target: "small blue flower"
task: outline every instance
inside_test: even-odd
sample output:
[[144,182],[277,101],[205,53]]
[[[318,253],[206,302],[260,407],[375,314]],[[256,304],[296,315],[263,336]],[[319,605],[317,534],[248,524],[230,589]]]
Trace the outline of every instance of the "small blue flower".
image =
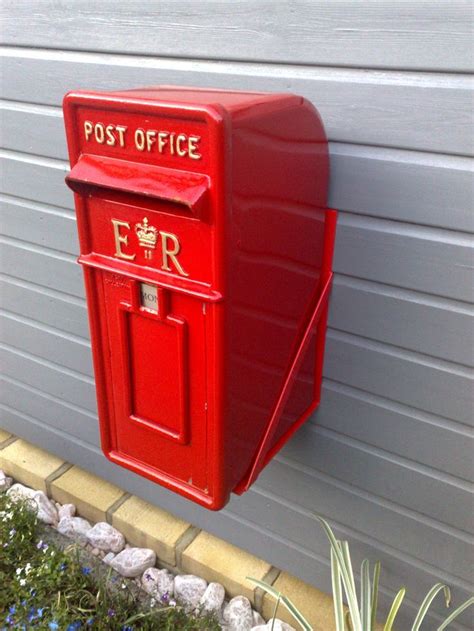
[[122,626],[122,631],[133,631],[133,628],[130,626],[124,626],[123,628]]
[[87,575],[91,574],[92,569],[89,567],[83,567],[82,569],[82,573],[85,575]]
[[113,609],[109,609],[108,612],[108,616],[110,617],[114,617],[115,615],[115,610]]
[[91,626],[93,624],[94,620],[94,618],[92,617],[90,618],[86,621],[87,626],[88,625]]
[[27,602],[27,600],[25,599],[21,601],[21,604],[23,607],[26,606]]
[[11,614],[15,614],[16,610],[16,606],[11,606],[9,609],[9,613]]
[[62,563],[59,568],[61,570],[59,571],[63,571],[67,568],[67,564],[66,563]]
[[43,615],[44,608],[38,608],[37,611],[37,616],[41,618]]
[[59,628],[59,624],[55,621],[51,621],[48,626],[51,631],[57,631]]
[[67,631],[75,631],[81,627],[82,625],[80,621],[76,621],[74,622],[69,624],[67,628]]

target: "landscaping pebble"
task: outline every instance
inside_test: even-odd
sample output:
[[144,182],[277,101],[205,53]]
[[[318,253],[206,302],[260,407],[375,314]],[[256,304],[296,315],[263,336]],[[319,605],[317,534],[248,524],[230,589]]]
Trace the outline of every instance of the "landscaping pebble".
[[36,491],[34,494],[32,499],[35,501],[38,508],[38,513],[37,511],[38,519],[43,523],[56,526],[58,523],[58,512],[56,507],[52,501],[47,497],[43,491]]
[[153,550],[144,548],[131,547],[125,549],[120,552],[111,560],[110,565],[124,577],[136,577],[142,574],[147,569],[154,566],[156,561],[156,555]]
[[108,552],[103,558],[103,562],[108,565],[110,565],[112,560],[116,557],[115,553],[111,552]]
[[186,610],[191,611],[197,607],[207,588],[207,582],[202,578],[192,575],[179,575],[175,577],[174,584],[174,589],[175,597],[179,600]]
[[124,549],[125,543],[125,538],[116,528],[105,522],[97,522],[87,533],[87,538],[90,544],[95,548],[106,551],[111,551],[117,553]]
[[229,631],[250,631],[254,625],[253,622],[253,611],[249,600],[244,596],[238,596],[231,599],[229,603],[224,610],[223,617]]
[[13,481],[11,477],[7,476],[3,470],[0,470],[0,492],[4,492],[8,490],[11,486]]
[[250,631],[273,631],[289,631],[296,631],[292,626],[278,619],[275,619],[261,625],[255,626]]
[[78,543],[82,545],[87,544],[87,533],[92,527],[88,521],[80,517],[65,517],[59,521],[57,528],[60,533],[73,539]]
[[160,598],[166,594],[171,598],[174,594],[174,575],[166,569],[159,569],[152,567],[144,571],[141,580],[141,587],[148,593],[158,598]]
[[44,523],[51,525],[56,525],[58,522],[58,512],[53,502],[47,497],[43,491],[37,491],[19,483],[14,483],[7,491],[7,495],[11,497],[13,501],[24,500],[32,500],[36,505],[37,509],[38,519]]
[[76,513],[76,509],[75,505],[70,503],[62,505],[61,507],[61,505],[57,503],[58,512],[59,520],[60,520],[65,517],[74,517]]
[[35,490],[25,486],[19,483],[14,483],[7,492],[7,495],[14,501],[22,499],[26,500],[27,499],[33,499],[36,492]]
[[225,595],[224,587],[220,584],[215,582],[210,582],[199,602],[198,608],[205,613],[212,613],[216,614],[220,613],[224,601]]

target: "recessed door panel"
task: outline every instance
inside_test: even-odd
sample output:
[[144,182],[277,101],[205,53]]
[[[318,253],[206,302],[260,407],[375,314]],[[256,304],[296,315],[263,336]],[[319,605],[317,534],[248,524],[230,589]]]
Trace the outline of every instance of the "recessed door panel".
[[154,474],[181,481],[205,491],[208,487],[206,382],[205,319],[201,302],[193,297],[158,288],[156,310],[144,307],[143,288],[140,282],[114,275],[110,283],[111,274],[105,273],[102,284],[106,309],[107,333],[109,344],[112,399],[109,403],[110,419],[110,442],[114,456],[129,463],[131,467],[145,470],[152,478]]

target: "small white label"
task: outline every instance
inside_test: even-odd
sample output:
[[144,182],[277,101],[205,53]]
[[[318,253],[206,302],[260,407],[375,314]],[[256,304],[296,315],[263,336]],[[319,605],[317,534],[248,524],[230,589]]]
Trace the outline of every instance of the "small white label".
[[146,283],[141,283],[140,288],[141,306],[155,313],[158,313],[158,302],[157,287]]

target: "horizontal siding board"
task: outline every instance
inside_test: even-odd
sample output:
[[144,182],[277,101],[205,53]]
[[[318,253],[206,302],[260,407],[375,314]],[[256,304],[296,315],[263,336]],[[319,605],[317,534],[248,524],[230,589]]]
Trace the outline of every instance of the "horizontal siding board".
[[[310,425],[303,427],[287,445],[282,453],[284,457],[301,466],[310,470],[314,469],[355,487],[386,499],[450,526],[470,533],[473,529],[471,503],[471,493],[466,489],[469,485],[441,474],[435,470],[423,469],[411,460],[393,458],[390,454],[368,448],[362,443],[357,444],[319,427]],[[280,492],[279,486],[273,486]]]
[[313,418],[313,422],[332,431],[391,453],[474,483],[474,462],[472,456],[474,449],[474,438],[472,429],[445,421],[445,419],[419,411],[341,384],[326,379],[323,383],[323,392],[320,406]]
[[[462,234],[446,233],[436,229],[422,228],[404,224],[346,214],[341,212],[337,230],[334,269],[340,273],[466,301],[474,299],[472,276],[474,253],[474,240]],[[3,232],[7,237],[25,238],[24,226],[30,217],[28,240],[55,249],[60,248],[68,253],[76,254],[78,247],[73,214],[44,209],[24,201],[0,202]],[[55,193],[61,184],[65,190],[59,202],[63,203],[69,195],[62,181],[64,175],[60,169],[16,159],[4,159],[12,179],[3,178],[4,193],[12,195],[23,191],[24,176],[31,175],[32,170],[42,172],[42,181],[49,181],[51,185],[51,194],[44,190],[34,192],[42,203],[53,202]],[[45,222],[45,217],[48,212],[53,214]],[[50,179],[45,175],[44,170],[50,172]]]
[[57,398],[95,413],[97,408],[96,403],[95,388],[92,380],[67,370],[62,366],[45,361],[40,358],[11,347],[0,345],[0,363],[2,367],[2,374],[53,396]]
[[[331,167],[331,184],[329,194],[330,206],[359,214],[466,231],[474,230],[473,173],[473,162],[466,158],[441,156],[396,150],[330,143]],[[55,125],[52,131],[50,123],[51,117],[32,111],[3,110],[10,112],[9,124],[2,124],[2,146],[6,149],[29,153],[56,159],[66,159],[66,147],[62,119],[54,116]],[[34,189],[37,180],[51,191],[51,204],[72,209],[72,196],[62,181],[68,165],[59,163],[40,163],[27,166],[28,156],[17,157],[6,154],[5,159],[11,160],[20,168],[28,169],[27,177]],[[48,185],[44,171],[49,166],[56,172],[55,181]],[[11,166],[3,164],[5,178],[15,177]],[[10,190],[15,190],[15,180],[4,186]],[[11,125],[11,119],[16,120],[16,125]],[[18,196],[25,196],[24,190]],[[30,125],[34,130],[30,134]]]
[[[307,548],[289,541],[288,532],[282,538],[272,532],[272,527],[266,527],[264,516],[268,502],[266,496],[259,493],[262,515],[257,525],[245,517],[245,507],[248,500],[255,491],[251,491],[242,497],[234,497],[227,508],[218,513],[208,511],[114,464],[102,457],[96,448],[81,441],[67,441],[67,436],[47,427],[31,418],[9,411],[3,413],[3,426],[42,447],[118,485],[125,490],[158,505],[208,531],[227,540],[272,563],[277,567],[290,572],[326,591],[331,591],[330,570],[326,559],[311,553]],[[405,584],[408,579],[415,581],[420,578],[430,586],[434,581],[423,572],[415,571],[412,578],[408,576],[406,564],[401,563],[394,570],[395,575],[401,577],[399,584]],[[399,621],[403,628],[409,628],[419,604],[414,605],[408,596],[400,613]],[[382,575],[381,607],[385,611],[391,598],[386,597],[385,583],[392,571],[390,567],[385,564]],[[468,631],[469,619],[464,616],[464,625],[451,624],[452,631]],[[379,559],[379,550],[376,541],[372,539],[373,551],[371,560]],[[433,627],[441,619],[429,612],[427,620]],[[345,536],[352,541],[353,532],[345,528]],[[454,593],[457,603],[461,602],[461,597],[455,588]],[[310,533],[319,527],[311,524]],[[313,492],[311,488],[307,494],[310,498]],[[316,510],[321,513],[321,505]]]
[[89,331],[87,319],[87,311],[85,302],[71,296],[67,296],[58,292],[49,292],[39,285],[33,285],[8,277],[0,278],[0,286],[1,306],[5,310],[42,323],[83,338],[88,338]]
[[[336,276],[331,296],[329,324],[332,328],[430,355],[467,365],[472,365],[472,350],[466,342],[472,333],[473,318],[472,309],[457,308],[448,302],[447,306],[440,303],[428,304],[416,295],[398,295],[392,288]],[[3,309],[36,320],[87,339],[89,333],[85,301],[56,291],[49,291],[41,285],[35,285],[9,277],[0,280],[0,288]],[[77,271],[71,267],[71,273],[75,277]],[[42,280],[47,283],[46,274]]]
[[58,210],[56,211],[36,205],[33,203],[22,200],[10,200],[0,199],[0,220],[1,232],[5,236],[21,240],[26,240],[37,245],[67,253],[73,255],[77,255],[79,251],[75,217],[72,212]]
[[94,415],[78,408],[66,405],[46,394],[9,379],[0,379],[2,392],[2,403],[7,406],[19,412],[33,417],[47,426],[59,429],[72,437],[96,444],[99,442],[98,423]]
[[0,339],[4,344],[9,344],[22,351],[27,352],[75,371],[92,378],[93,374],[90,343],[82,338],[70,338],[68,334],[52,329],[36,322],[27,320],[19,316],[0,312]]
[[60,256],[56,256],[49,250],[34,250],[24,244],[2,241],[0,239],[0,259],[3,273],[10,276],[69,294],[80,298],[84,298],[84,293],[82,273],[80,266],[75,262],[73,258],[69,259]]
[[[325,534],[312,515],[324,507],[324,511],[337,525],[337,536],[345,539],[349,534],[352,553],[355,557],[355,567],[359,568],[361,560],[366,556],[373,559],[375,547],[381,546],[377,553],[384,567],[398,568],[399,575],[390,574],[390,585],[385,582],[385,586],[395,590],[408,575],[416,576],[420,571],[416,561],[430,565],[438,565],[443,568],[443,578],[449,581],[459,582],[461,587],[473,579],[472,561],[474,557],[470,539],[419,521],[416,514],[397,513],[394,506],[384,505],[367,496],[362,496],[331,482],[330,477],[315,477],[293,471],[281,462],[274,462],[265,470],[244,505],[233,503],[232,510],[249,520],[259,523],[270,531],[281,536],[288,536],[289,540],[308,549],[318,556],[328,558],[328,546]],[[414,552],[412,565],[402,552],[407,547]],[[295,511],[298,516],[299,528],[290,527]],[[456,542],[454,559],[449,552],[449,544]],[[298,488],[301,483],[301,492],[291,494],[290,487]],[[419,597],[413,590],[408,591],[413,599]],[[397,563],[394,558],[399,552],[402,557]],[[282,488],[277,497],[274,492],[275,488]],[[280,519],[276,518],[275,511],[281,512]],[[424,596],[422,586],[418,593]],[[434,575],[431,582],[437,582]],[[387,562],[380,557],[382,553]],[[259,501],[263,506],[259,510]]]
[[330,311],[329,324],[335,329],[354,334],[425,354],[470,366],[473,364],[473,354],[471,346],[465,342],[472,337],[474,309],[469,306],[420,294],[344,276],[335,276],[330,302]]
[[393,0],[373,2],[361,0],[328,3],[323,0],[286,3],[278,2],[184,2],[168,1],[157,4],[151,1],[125,0],[114,2],[113,9],[107,3],[99,4],[90,0],[77,0],[72,4],[57,3],[52,0],[35,0],[34,12],[25,0],[4,0],[1,6],[2,42],[13,45],[100,51],[181,57],[253,60],[343,66],[468,71],[473,68],[470,21],[472,17],[469,2],[456,0],[421,0],[402,3]]
[[422,355],[418,355],[338,332],[329,332],[327,337],[325,361],[325,376],[335,381],[391,399],[410,406],[467,424],[473,424],[472,412],[474,408],[472,384],[472,372],[450,363],[445,364],[438,360],[432,360]]
[[337,228],[334,264],[334,271],[362,278],[469,302],[474,300],[473,274],[474,270],[474,238],[438,230],[405,225],[398,222],[363,218],[355,215],[340,213]]
[[148,85],[167,84],[257,91],[292,92],[307,98],[316,105],[322,117],[329,139],[333,141],[472,156],[474,147],[471,139],[472,115],[471,105],[474,82],[468,75],[451,75],[314,68],[299,66],[286,67],[218,62],[181,61],[160,59],[46,51],[29,51],[22,49],[6,49],[2,60],[3,98],[12,101],[31,102],[42,105],[60,105],[64,94],[72,89],[114,90]]

